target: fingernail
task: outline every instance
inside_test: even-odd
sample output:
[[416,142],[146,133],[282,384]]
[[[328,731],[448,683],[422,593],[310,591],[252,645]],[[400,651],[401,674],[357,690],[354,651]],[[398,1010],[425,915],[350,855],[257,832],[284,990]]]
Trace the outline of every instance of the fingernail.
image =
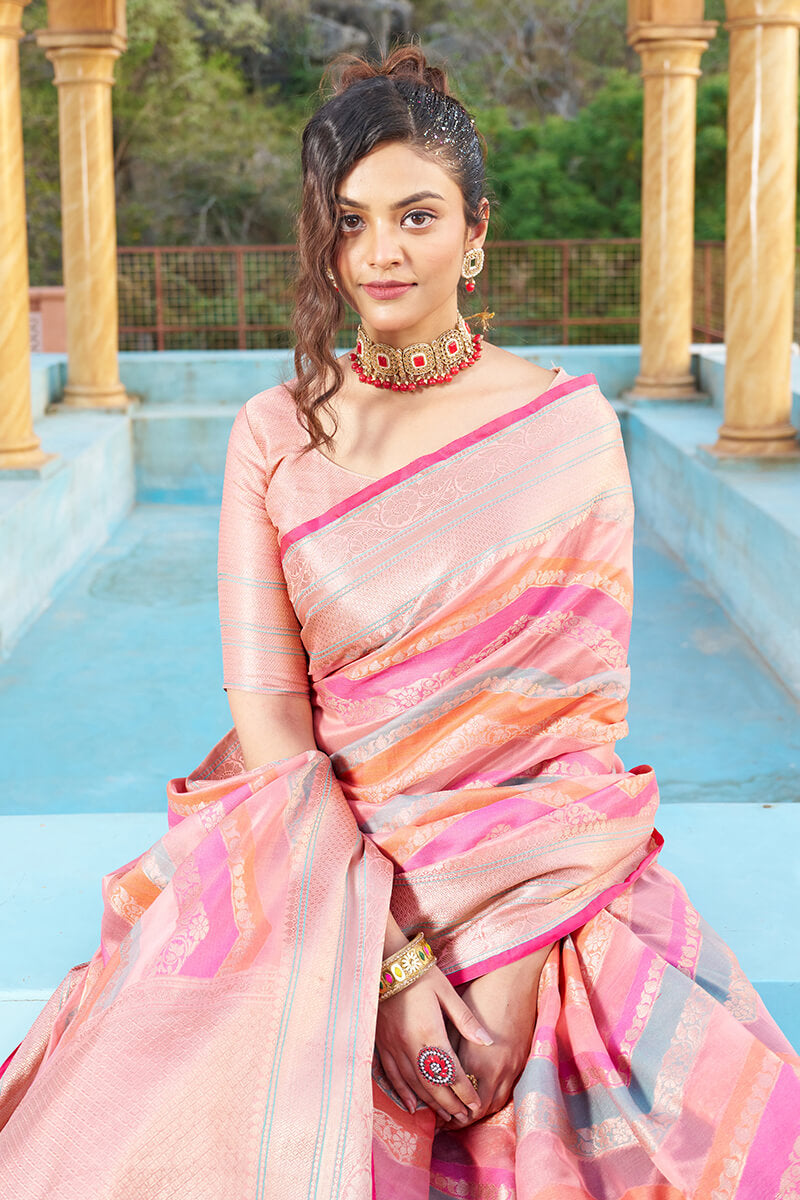
[[479,1042],[485,1045],[492,1045],[494,1044],[493,1040],[487,1031],[481,1027],[476,1028],[476,1037]]
[[472,1113],[477,1113],[480,1109],[480,1103],[472,1103],[468,1104],[468,1107]]
[[456,1122],[460,1124],[466,1124],[468,1119],[466,1114],[460,1113],[455,1116]]

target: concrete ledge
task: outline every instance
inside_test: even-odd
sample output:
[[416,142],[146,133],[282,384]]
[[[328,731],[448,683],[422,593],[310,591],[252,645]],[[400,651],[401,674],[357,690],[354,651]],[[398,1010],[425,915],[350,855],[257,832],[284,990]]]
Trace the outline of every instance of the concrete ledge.
[[[695,347],[696,352],[693,358],[693,369],[696,373],[700,386],[709,396],[718,413],[719,424],[721,423],[724,406],[724,391],[726,348],[724,344]],[[793,352],[791,362],[791,375],[792,401],[791,422],[800,429],[800,354]]]
[[31,392],[33,420],[38,421],[43,417],[48,406],[60,400],[67,379],[67,362],[65,354],[36,352],[31,355]]
[[120,377],[127,390],[150,405],[230,405],[235,412],[250,396],[292,378],[294,373],[292,352],[283,350],[235,351],[214,351],[121,352],[119,356]]
[[0,577],[0,657],[5,656],[21,634],[48,604],[52,595],[71,570],[100,547],[132,507],[134,500],[133,460],[129,419],[123,415],[73,411],[44,418],[33,426],[45,451],[59,455],[50,472],[42,479],[0,479],[0,560],[4,564]]
[[159,404],[152,407],[145,405],[131,411],[132,420],[137,501],[205,504],[220,503],[228,438],[237,409],[234,405],[194,405],[189,409],[184,405]]
[[[102,907],[100,885],[102,876],[135,857],[165,833],[165,813],[102,814],[0,817],[0,911],[4,913],[3,956],[0,966],[0,1061],[20,1040],[36,1013],[72,965],[86,960],[96,950]],[[661,862],[678,875],[702,916],[726,939],[794,1045],[800,1047],[800,944],[795,933],[796,901],[800,868],[795,849],[800,839],[800,807],[729,804],[674,804],[660,809],[657,824],[667,840]]]
[[800,593],[800,469],[796,464],[734,461],[711,465],[697,446],[714,441],[720,416],[714,407],[662,403],[620,410],[637,510],[696,579],[716,598],[796,698],[800,698],[800,627],[797,604]]

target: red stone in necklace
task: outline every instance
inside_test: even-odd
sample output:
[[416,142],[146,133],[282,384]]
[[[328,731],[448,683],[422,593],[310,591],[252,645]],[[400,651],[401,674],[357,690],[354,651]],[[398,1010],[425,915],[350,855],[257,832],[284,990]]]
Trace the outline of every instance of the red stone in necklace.
[[361,381],[379,388],[401,391],[411,391],[451,381],[458,372],[474,364],[481,357],[481,335],[473,335],[459,313],[457,325],[429,343],[417,343],[401,350],[386,344],[375,343],[359,325],[355,351],[350,354],[351,366]]

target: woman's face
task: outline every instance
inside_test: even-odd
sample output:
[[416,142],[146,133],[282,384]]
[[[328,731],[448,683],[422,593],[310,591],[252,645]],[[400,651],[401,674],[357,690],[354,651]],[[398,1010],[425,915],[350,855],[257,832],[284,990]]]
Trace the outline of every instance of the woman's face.
[[457,290],[465,249],[482,245],[486,234],[486,219],[473,229],[467,227],[461,190],[450,174],[431,157],[422,155],[401,143],[386,143],[359,160],[338,186],[340,238],[334,270],[341,290],[358,313],[368,334],[375,340],[399,346],[431,340],[455,325],[457,317]]

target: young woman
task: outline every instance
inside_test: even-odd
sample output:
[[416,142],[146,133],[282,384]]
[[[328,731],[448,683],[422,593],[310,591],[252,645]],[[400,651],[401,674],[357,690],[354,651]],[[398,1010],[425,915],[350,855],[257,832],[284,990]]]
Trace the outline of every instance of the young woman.
[[[459,316],[459,281],[479,271],[488,218],[481,145],[473,123],[417,49],[403,48],[377,69],[357,60],[304,132],[296,381],[253,397],[238,413],[230,439],[220,528],[219,577],[225,680],[235,726],[190,777],[170,782],[170,831],[143,856],[106,879],[101,950],[68,977],[7,1067],[0,1092],[0,1193],[9,1200],[318,1198],[474,1197],[510,1200],[761,1200],[799,1195],[800,1064],[727,948],[694,911],[678,882],[658,865],[657,786],[650,767],[624,768],[614,746],[625,730],[633,507],[617,419],[592,377],[543,370],[483,341]],[[337,359],[330,349],[348,303],[362,321],[354,352]]]

